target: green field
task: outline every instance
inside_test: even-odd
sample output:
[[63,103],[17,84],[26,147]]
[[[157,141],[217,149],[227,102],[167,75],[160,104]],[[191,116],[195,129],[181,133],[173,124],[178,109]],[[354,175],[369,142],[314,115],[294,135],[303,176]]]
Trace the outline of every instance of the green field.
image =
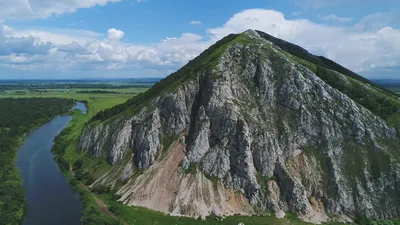
[[71,94],[75,94],[79,92],[86,91],[105,91],[114,92],[120,94],[138,94],[148,89],[146,88],[129,88],[109,89],[107,88],[103,89],[89,89],[79,88],[75,88],[73,89],[47,89],[31,90],[25,89],[13,90],[9,90],[5,91],[2,93],[0,93],[0,95],[5,96],[10,95],[8,96],[13,96],[17,95],[19,96],[23,95],[28,96],[34,95],[37,96],[56,95]]
[[[41,93],[39,92],[32,92],[28,90],[17,90],[7,91],[3,93],[0,93],[0,98],[29,98],[36,97],[49,98],[53,97],[60,98],[71,98],[80,101],[88,101],[88,113],[85,117],[87,120],[101,110],[105,109],[110,108],[118,104],[120,104],[133,97],[137,94],[146,90],[141,88],[129,88],[127,89],[117,89],[118,92],[124,93],[122,94],[107,94],[79,93],[77,92],[85,90],[83,89],[43,89]],[[100,89],[102,90],[117,91],[112,89]]]

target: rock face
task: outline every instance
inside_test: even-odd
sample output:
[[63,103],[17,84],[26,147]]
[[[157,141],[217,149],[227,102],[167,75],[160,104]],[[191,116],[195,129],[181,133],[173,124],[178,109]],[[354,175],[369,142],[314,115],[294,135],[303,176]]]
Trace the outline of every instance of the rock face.
[[[98,125],[89,125],[85,128],[79,144],[80,151],[87,151],[93,157],[106,159],[114,168],[94,183],[115,187],[123,202],[129,205],[138,205],[174,214],[193,216],[222,215],[262,213],[274,213],[279,217],[290,211],[309,221],[320,222],[333,218],[351,220],[361,215],[368,218],[387,219],[400,217],[400,170],[397,131],[388,125],[384,120],[319,78],[314,70],[303,65],[299,61],[255,31],[248,30],[220,49],[221,55],[203,69],[195,72],[193,77],[151,99],[135,113],[123,113]],[[364,90],[374,92],[374,88],[334,71],[335,78],[350,86],[354,82],[362,83]]]

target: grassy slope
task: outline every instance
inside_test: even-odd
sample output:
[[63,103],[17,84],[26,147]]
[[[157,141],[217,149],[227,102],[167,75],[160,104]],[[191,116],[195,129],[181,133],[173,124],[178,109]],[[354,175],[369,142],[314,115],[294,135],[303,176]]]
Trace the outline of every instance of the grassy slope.
[[[307,68],[315,73],[315,74],[329,85],[334,88],[345,94],[359,104],[370,110],[372,112],[386,121],[391,126],[399,130],[400,130],[400,102],[399,97],[396,93],[379,86],[367,80],[352,72],[329,60],[325,59],[325,61],[330,62],[335,68],[339,68],[339,71],[336,71],[310,59],[306,57],[300,59],[299,54],[293,55],[286,49],[281,51],[287,58]],[[347,74],[341,74],[344,70]],[[314,56],[312,56],[315,58],[320,59]]]
[[278,38],[276,38],[268,34],[261,31],[257,31],[258,34],[265,39],[270,41],[281,48],[285,52],[293,56],[301,59],[315,66],[320,66],[330,70],[333,70],[345,75],[346,76],[352,78],[361,82],[365,84],[368,84],[373,87],[389,95],[395,94],[394,93],[367,79],[342,66],[331,60],[322,56],[317,56],[310,53],[303,48],[299,46]]
[[196,79],[198,74],[206,71],[210,69],[210,67],[214,66],[221,55],[233,40],[234,40],[240,35],[231,34],[218,41],[217,42],[194,59],[189,61],[188,63],[177,71],[171,74],[154,85],[153,87],[139,95],[135,98],[131,99],[125,103],[104,111],[98,113],[92,120],[99,120],[104,121],[129,110],[132,112],[146,104],[153,99],[169,91],[173,90],[181,84],[189,80]]
[[120,216],[123,220],[132,225],[172,225],[170,224],[179,225],[235,225],[240,223],[244,223],[246,225],[282,225],[286,224],[301,225],[305,225],[310,224],[302,221],[301,221],[294,216],[288,215],[286,219],[280,219],[273,216],[254,216],[250,217],[242,216],[233,216],[224,218],[220,218],[215,216],[211,216],[204,220],[191,218],[167,216],[161,213],[157,212],[147,209],[139,207],[131,207],[125,206],[115,201],[110,194],[101,194],[97,195],[106,202],[114,213]]

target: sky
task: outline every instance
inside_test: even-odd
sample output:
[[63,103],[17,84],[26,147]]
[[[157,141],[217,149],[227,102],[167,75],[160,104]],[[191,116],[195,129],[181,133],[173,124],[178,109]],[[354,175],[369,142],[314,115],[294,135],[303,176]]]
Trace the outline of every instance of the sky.
[[47,79],[102,78],[164,77],[178,69],[218,40],[231,33],[239,33],[249,29],[257,29],[301,46],[314,54],[325,56],[368,78],[400,78],[400,0],[230,0],[45,0],[0,0],[0,79]]

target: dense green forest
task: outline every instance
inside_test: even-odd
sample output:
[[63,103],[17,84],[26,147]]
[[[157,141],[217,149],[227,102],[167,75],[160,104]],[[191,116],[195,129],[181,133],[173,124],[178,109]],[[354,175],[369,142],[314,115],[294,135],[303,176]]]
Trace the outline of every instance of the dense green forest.
[[68,112],[71,107],[76,103],[71,99],[47,98],[10,99],[0,99],[0,188],[0,225],[11,225],[20,224],[23,214],[25,199],[25,195],[23,187],[23,183],[15,164],[18,146],[20,145],[25,134],[56,116]]

